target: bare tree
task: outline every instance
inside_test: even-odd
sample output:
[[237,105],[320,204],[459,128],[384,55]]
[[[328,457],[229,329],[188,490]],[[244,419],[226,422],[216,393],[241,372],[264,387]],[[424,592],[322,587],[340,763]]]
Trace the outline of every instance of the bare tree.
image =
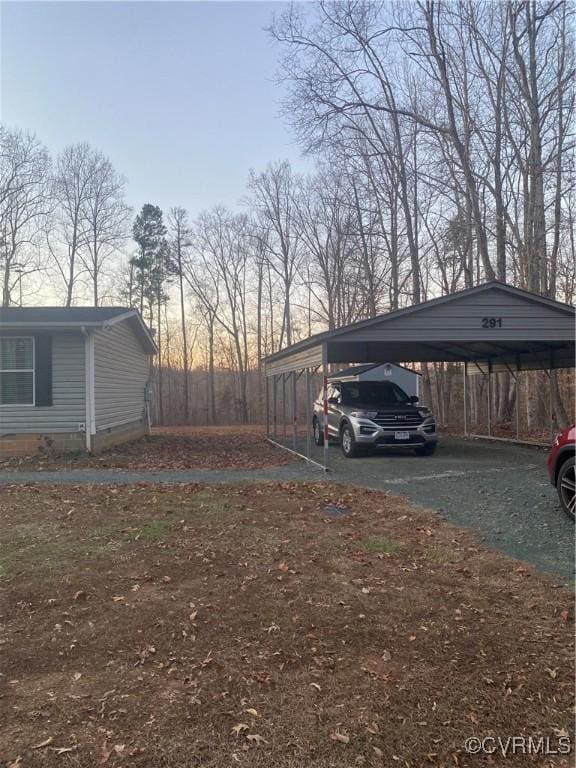
[[99,152],[92,152],[86,163],[86,173],[88,181],[85,194],[80,195],[81,200],[79,229],[82,233],[84,247],[78,249],[78,257],[89,275],[92,291],[92,300],[95,307],[100,304],[100,280],[107,263],[118,250],[128,237],[129,221],[132,211],[125,201],[125,193],[126,179],[116,172],[110,161]]
[[22,280],[46,267],[39,253],[39,241],[50,206],[48,191],[50,168],[50,159],[47,151],[35,136],[0,125],[0,267],[2,271],[2,305],[7,306],[14,303],[14,291],[18,287],[18,298],[21,304]]
[[291,298],[302,255],[300,238],[296,220],[295,196],[299,180],[294,174],[289,163],[285,161],[269,164],[265,171],[259,174],[250,173],[249,188],[252,194],[250,203],[255,213],[262,233],[261,237],[267,244],[268,262],[281,281],[283,290],[283,310],[279,346],[292,343],[292,323]]
[[190,416],[189,397],[189,363],[185,301],[184,280],[184,264],[187,250],[190,246],[190,231],[187,211],[181,207],[174,207],[170,210],[169,219],[169,228],[171,236],[171,244],[178,282],[180,309],[180,318],[182,341],[182,363],[184,375],[183,379],[184,391],[184,415],[185,423],[189,423]]
[[353,217],[342,177],[327,173],[321,173],[307,180],[296,201],[298,212],[298,224],[310,267],[306,282],[312,297],[311,311],[314,315],[314,321],[321,320],[331,329],[357,319],[362,310],[361,302],[355,301],[349,302],[348,297],[357,296],[359,265],[353,253],[355,243]]
[[194,231],[195,262],[188,265],[187,277],[191,288],[203,305],[213,310],[215,320],[228,336],[232,354],[238,374],[238,394],[237,403],[241,421],[248,422],[247,382],[249,363],[249,335],[248,304],[250,255],[254,242],[247,217],[241,214],[234,215],[222,207],[216,207],[210,211],[202,213],[195,222]]
[[94,150],[85,142],[66,147],[57,159],[52,192],[57,205],[54,221],[47,237],[48,246],[64,284],[66,292],[65,305],[71,306],[74,296],[76,282],[78,278],[78,264],[81,251],[87,247],[88,235],[85,213],[92,191],[93,176],[95,168],[94,159]]

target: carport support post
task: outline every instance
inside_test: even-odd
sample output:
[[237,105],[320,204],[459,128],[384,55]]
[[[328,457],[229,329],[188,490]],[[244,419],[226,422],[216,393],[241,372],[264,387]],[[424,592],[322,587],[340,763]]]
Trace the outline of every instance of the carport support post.
[[468,362],[464,360],[463,390],[463,403],[464,409],[463,413],[464,425],[464,435],[467,436],[468,434]]
[[520,380],[520,368],[517,363],[517,369],[515,379],[515,408],[516,430],[516,440],[519,440],[519,436],[520,428],[519,430],[520,418],[520,405],[519,401],[520,393]]
[[270,401],[269,394],[269,378],[265,374],[265,407],[266,429],[266,435],[268,439],[270,436],[270,414],[269,410],[270,404],[269,399]]
[[555,398],[555,394],[554,389],[557,384],[556,377],[556,373],[554,363],[554,352],[553,348],[550,352],[549,388],[550,406],[550,444],[552,444],[554,440],[557,428],[557,422],[555,422],[555,414],[554,410]]
[[273,435],[275,440],[277,440],[277,379],[277,375],[273,374],[272,380],[273,386]]
[[306,454],[307,458],[310,458],[311,450],[311,437],[310,433],[311,423],[310,416],[311,398],[310,375],[310,371],[307,367],[305,371],[306,408],[305,412],[306,424]]
[[328,417],[328,402],[327,398],[328,388],[328,371],[326,347],[324,345],[322,354],[323,360],[322,364],[323,384],[323,430],[324,434],[323,447],[323,459],[325,471],[328,471],[328,446],[329,442]]
[[550,445],[554,442],[555,433],[554,412],[554,404],[553,381],[553,370],[551,367],[548,373],[549,379],[549,401],[550,423]]
[[488,417],[487,422],[488,432],[488,436],[491,436],[492,432],[492,362],[490,359],[488,362],[488,385],[487,389],[488,401]]
[[292,405],[293,427],[293,448],[296,452],[297,446],[297,422],[298,418],[297,411],[297,378],[296,371],[292,371]]
[[283,434],[285,440],[287,436],[287,422],[286,407],[286,376],[283,372],[282,377],[282,410],[283,430]]

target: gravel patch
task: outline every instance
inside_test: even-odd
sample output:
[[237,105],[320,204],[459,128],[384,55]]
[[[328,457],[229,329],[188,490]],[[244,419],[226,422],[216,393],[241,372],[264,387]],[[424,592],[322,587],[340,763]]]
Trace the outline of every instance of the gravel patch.
[[[337,446],[329,446],[330,479],[370,488],[392,490],[405,496],[414,503],[433,510],[452,523],[476,530],[482,543],[488,547],[529,563],[543,571],[560,577],[567,582],[574,578],[574,525],[561,511],[555,489],[549,483],[546,467],[547,451],[530,447],[476,440],[446,438],[441,440],[436,453],[430,457],[417,457],[411,452],[395,451],[346,460]],[[321,458],[321,450],[315,448],[315,459]]]
[[203,469],[151,471],[135,470],[94,469],[23,471],[14,472],[0,471],[0,485],[7,485],[35,483],[77,485],[130,485],[143,483],[156,484],[200,483],[205,484],[226,484],[252,482],[315,480],[322,479],[323,472],[299,462],[293,464],[255,469],[231,469],[215,470]]

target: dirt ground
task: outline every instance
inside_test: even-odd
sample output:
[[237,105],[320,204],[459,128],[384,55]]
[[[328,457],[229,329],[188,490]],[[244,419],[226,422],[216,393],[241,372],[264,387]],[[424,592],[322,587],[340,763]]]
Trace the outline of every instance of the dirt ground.
[[470,735],[545,737],[553,749],[570,730],[573,719],[573,595],[519,562],[481,549],[472,536],[386,492],[309,483],[209,488],[193,485],[121,487],[4,486],[0,502],[0,765],[13,768],[119,766],[146,768],[252,766],[269,768],[379,766],[572,766],[574,757],[467,756],[463,744]]
[[83,452],[65,453],[54,451],[43,452],[32,456],[0,459],[0,470],[46,470],[100,468],[143,470],[180,470],[196,468],[209,469],[233,468],[256,469],[264,467],[285,465],[294,461],[294,457],[265,441],[263,426],[231,426],[227,427],[170,427],[154,428],[150,436],[91,455]]

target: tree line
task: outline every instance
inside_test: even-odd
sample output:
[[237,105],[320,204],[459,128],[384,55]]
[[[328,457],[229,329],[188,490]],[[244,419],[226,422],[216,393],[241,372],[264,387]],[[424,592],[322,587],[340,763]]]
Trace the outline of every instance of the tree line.
[[[285,87],[284,113],[303,151],[314,160],[314,172],[301,174],[281,159],[248,174],[245,196],[235,211],[218,205],[193,217],[179,205],[164,212],[149,202],[136,215],[126,203],[127,183],[102,153],[83,143],[66,148],[53,162],[38,138],[19,129],[0,128],[0,263],[3,305],[34,302],[41,285],[49,284],[65,305],[125,303],[138,308],[155,331],[160,351],[156,377],[157,420],[174,423],[262,420],[261,357],[312,333],[376,315],[495,278],[572,304],[574,297],[574,82],[573,9],[567,1],[445,2],[414,0],[407,2],[326,2],[293,5],[275,15],[267,32],[278,48],[279,76]],[[497,416],[510,420],[516,393],[509,376],[500,376],[496,394]],[[536,423],[547,420],[535,382],[526,384],[526,418]],[[424,368],[432,400],[445,398],[446,366]],[[561,389],[555,380],[557,415],[563,411]]]

